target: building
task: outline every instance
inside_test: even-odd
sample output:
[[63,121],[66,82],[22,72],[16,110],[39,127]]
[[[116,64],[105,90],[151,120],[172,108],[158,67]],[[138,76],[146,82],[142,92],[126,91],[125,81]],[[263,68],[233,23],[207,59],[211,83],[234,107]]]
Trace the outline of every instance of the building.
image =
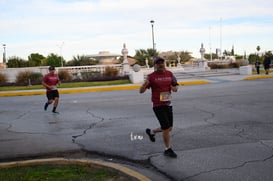
[[118,64],[120,63],[119,58],[123,55],[111,53],[108,51],[102,51],[97,54],[89,55],[86,56],[90,58],[90,59],[94,59],[99,61],[99,64],[105,65],[110,64]]
[[[97,54],[89,55],[86,56],[90,58],[90,59],[94,59],[99,61],[99,64],[104,65],[115,64],[119,64],[123,62],[120,62],[120,58],[123,56],[119,54],[110,53],[109,51],[101,51]],[[134,65],[136,62],[136,60],[132,58],[129,57],[127,58],[129,65]]]

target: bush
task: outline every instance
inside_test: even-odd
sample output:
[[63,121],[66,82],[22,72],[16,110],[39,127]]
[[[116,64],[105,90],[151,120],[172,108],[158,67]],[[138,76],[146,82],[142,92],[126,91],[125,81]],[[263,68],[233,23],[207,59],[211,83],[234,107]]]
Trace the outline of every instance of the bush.
[[5,74],[1,73],[0,74],[0,83],[2,84],[3,83],[7,83],[7,76]]
[[82,81],[83,80],[90,80],[95,79],[101,77],[101,73],[100,72],[92,71],[90,72],[81,72]]
[[118,75],[119,71],[118,69],[114,67],[109,67],[109,66],[105,68],[104,76],[107,77],[116,77]]
[[34,84],[40,84],[43,78],[43,75],[40,73],[35,72],[31,72],[29,76],[29,80],[32,81],[29,83]]
[[71,81],[72,79],[72,75],[66,70],[60,70],[59,72],[58,70],[58,75],[60,80],[63,81]]
[[22,71],[24,72],[19,72],[16,77],[16,83],[20,85],[39,84],[41,84],[41,82],[43,77],[41,73],[37,73],[29,71]]
[[229,66],[231,68],[239,68],[240,67],[240,63],[238,62],[232,62],[234,63],[230,63]]
[[234,68],[238,68],[240,67],[240,63],[239,62],[227,63],[229,64],[225,63],[215,63],[209,62],[208,65],[211,69],[223,69]]
[[16,83],[25,85],[29,84],[29,77],[31,73],[30,71],[25,71],[23,72],[19,72],[16,77]]

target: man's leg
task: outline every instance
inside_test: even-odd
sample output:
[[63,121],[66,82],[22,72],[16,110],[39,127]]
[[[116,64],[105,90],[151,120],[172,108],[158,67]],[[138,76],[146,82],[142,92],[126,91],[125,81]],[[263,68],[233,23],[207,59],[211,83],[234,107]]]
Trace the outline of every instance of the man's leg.
[[170,133],[172,129],[172,127],[169,128],[165,130],[163,130],[163,137],[164,143],[166,147],[165,152],[164,150],[164,155],[167,156],[174,158],[178,157],[177,156],[177,154],[172,150],[170,140]]
[[56,112],[57,106],[58,106],[59,98],[57,97],[55,97],[53,107],[54,105],[52,112]]
[[163,139],[166,149],[169,149],[171,147],[170,142],[170,133],[172,129],[172,127],[169,128],[165,130],[163,130],[163,134],[161,135],[163,135]]
[[53,101],[52,93],[48,92],[46,94],[48,100],[45,104],[44,107],[45,112],[46,111],[48,107]]
[[152,131],[152,134],[156,134],[163,131],[162,130],[160,127],[155,129]]

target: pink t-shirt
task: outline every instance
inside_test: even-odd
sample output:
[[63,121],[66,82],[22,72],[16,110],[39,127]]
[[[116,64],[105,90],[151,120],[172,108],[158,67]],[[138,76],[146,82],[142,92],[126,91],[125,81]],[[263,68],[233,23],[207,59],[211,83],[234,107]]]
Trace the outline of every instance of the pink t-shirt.
[[[59,81],[58,75],[57,74],[53,74],[49,73],[45,75],[43,79],[43,83],[44,81],[47,85],[52,86],[56,86]],[[45,89],[49,92],[55,89],[51,89],[47,88]]]
[[172,72],[165,70],[165,71],[161,73],[156,71],[148,75],[147,79],[149,80],[149,84],[148,84],[147,88],[151,88],[152,95],[151,99],[153,103],[153,107],[168,105],[172,104],[171,103],[171,85],[174,86],[178,85],[177,82],[177,81]]

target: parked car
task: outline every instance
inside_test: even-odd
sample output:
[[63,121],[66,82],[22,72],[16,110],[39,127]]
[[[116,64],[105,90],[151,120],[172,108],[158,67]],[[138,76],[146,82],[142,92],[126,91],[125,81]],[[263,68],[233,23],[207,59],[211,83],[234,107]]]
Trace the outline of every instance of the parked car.
[[270,68],[273,68],[273,60],[271,60]]

